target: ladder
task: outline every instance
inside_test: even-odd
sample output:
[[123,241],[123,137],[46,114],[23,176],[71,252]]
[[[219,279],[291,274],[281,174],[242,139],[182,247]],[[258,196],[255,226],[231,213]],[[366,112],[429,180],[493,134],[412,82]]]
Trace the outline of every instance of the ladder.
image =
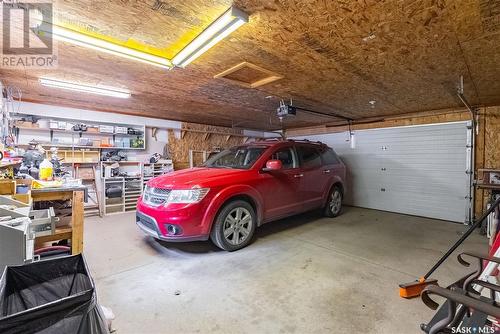
[[82,179],[82,184],[86,186],[88,190],[88,202],[84,204],[84,216],[87,217],[94,216],[98,216],[102,217],[101,207],[98,189],[97,188],[96,174],[96,170],[94,165],[88,166],[83,166],[80,164],[75,164],[75,172],[76,178]]

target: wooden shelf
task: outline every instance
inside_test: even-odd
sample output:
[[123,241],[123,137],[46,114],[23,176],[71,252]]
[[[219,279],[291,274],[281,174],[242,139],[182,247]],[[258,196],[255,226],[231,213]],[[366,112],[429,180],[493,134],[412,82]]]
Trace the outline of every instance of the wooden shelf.
[[118,162],[120,164],[139,164],[140,166],[141,162],[137,161],[133,161],[127,160],[125,161],[101,161],[101,163],[106,164],[113,164]]
[[487,189],[496,190],[500,190],[500,184],[496,185],[494,184],[476,183],[476,186],[481,189]]
[[[122,206],[125,204],[121,203],[117,203],[119,204],[106,204],[106,207],[113,207]],[[107,197],[106,199],[108,199]]]
[[[477,178],[475,185],[477,188],[481,189],[496,190],[500,190],[500,184],[496,183],[494,183],[499,181],[500,170],[498,169],[484,168],[486,169],[478,169]],[[495,181],[491,180],[495,178]]]
[[[17,145],[28,145],[25,143],[20,143],[19,138],[20,132],[31,132],[46,133],[50,138],[48,142],[40,143],[40,145],[69,148],[81,148],[108,149],[113,150],[117,149],[128,150],[144,150],[146,142],[146,128],[144,125],[126,124],[116,124],[104,122],[98,122],[90,120],[85,120],[77,121],[70,119],[55,117],[42,118],[42,120],[50,122],[63,122],[67,125],[72,126],[79,123],[84,123],[93,129],[99,128],[101,126],[106,126],[110,127],[116,132],[116,126],[127,128],[131,128],[142,133],[141,134],[115,133],[87,131],[76,131],[69,129],[31,127],[22,125],[14,126],[14,130]],[[66,134],[71,136],[72,143],[68,144],[62,143],[54,143],[54,134]],[[126,147],[122,144],[126,138],[131,138],[126,142],[129,146],[134,138],[141,138],[143,142],[143,147]],[[91,146],[77,144],[79,138],[87,138],[95,143]],[[111,147],[98,145],[107,143],[114,144]],[[23,113],[16,113],[13,118],[23,115],[28,115]],[[102,141],[94,137],[103,137]]]
[[51,131],[57,133],[77,134],[80,135],[86,134],[90,135],[111,136],[136,137],[140,137],[144,136],[144,132],[143,134],[113,133],[102,132],[84,131],[79,131],[59,129],[44,128],[36,127],[30,127],[14,126],[14,128],[22,130],[34,131],[37,132],[49,132]]
[[84,191],[80,190],[75,190],[60,188],[54,188],[52,189],[46,189],[43,191],[32,191],[32,197],[34,202],[43,201],[54,201],[56,200],[65,201],[71,198],[72,202],[71,215],[71,227],[64,227],[56,228],[55,233],[51,235],[36,237],[35,243],[39,244],[52,241],[67,239],[71,239],[71,250],[73,255],[83,252],[83,233],[84,211]]

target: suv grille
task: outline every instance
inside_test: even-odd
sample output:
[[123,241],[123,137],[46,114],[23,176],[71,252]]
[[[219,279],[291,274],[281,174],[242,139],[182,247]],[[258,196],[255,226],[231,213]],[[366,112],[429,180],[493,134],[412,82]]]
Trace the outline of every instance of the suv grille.
[[169,195],[172,189],[168,189],[156,188],[146,186],[144,190],[143,201],[147,204],[153,206],[159,206],[165,204]]
[[157,229],[155,223],[153,221],[145,219],[140,219],[139,222],[144,226],[149,229],[153,231],[157,231],[155,230]]

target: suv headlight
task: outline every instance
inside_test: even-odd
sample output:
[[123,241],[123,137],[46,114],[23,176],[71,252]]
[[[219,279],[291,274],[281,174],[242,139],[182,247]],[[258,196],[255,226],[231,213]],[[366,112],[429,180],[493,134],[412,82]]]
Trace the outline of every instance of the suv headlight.
[[166,204],[175,203],[180,204],[197,203],[201,201],[205,197],[209,191],[209,188],[193,188],[195,189],[177,190],[172,190],[169,194],[167,199]]

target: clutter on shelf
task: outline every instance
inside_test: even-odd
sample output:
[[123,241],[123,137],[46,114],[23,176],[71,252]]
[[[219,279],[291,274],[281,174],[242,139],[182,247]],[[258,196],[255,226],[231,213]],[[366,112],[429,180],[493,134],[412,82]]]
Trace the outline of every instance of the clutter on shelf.
[[171,159],[165,159],[160,153],[154,153],[144,161],[118,160],[118,157],[114,158],[110,156],[106,156],[110,160],[101,162],[101,175],[103,182],[103,191],[102,195],[103,211],[105,215],[115,213],[120,213],[135,210],[138,198],[141,196],[144,186],[151,178],[156,177],[174,170],[174,166]]
[[99,148],[145,149],[145,126],[142,125],[116,124],[91,121],[84,122],[61,118],[47,118],[19,113],[13,115],[13,123],[12,134],[13,142],[17,145],[28,145],[26,136],[34,136],[47,138],[40,144],[54,146],[84,148],[88,147]]
[[120,150],[112,150],[110,151],[102,152],[101,157],[101,161],[123,161],[127,160],[127,152]]

